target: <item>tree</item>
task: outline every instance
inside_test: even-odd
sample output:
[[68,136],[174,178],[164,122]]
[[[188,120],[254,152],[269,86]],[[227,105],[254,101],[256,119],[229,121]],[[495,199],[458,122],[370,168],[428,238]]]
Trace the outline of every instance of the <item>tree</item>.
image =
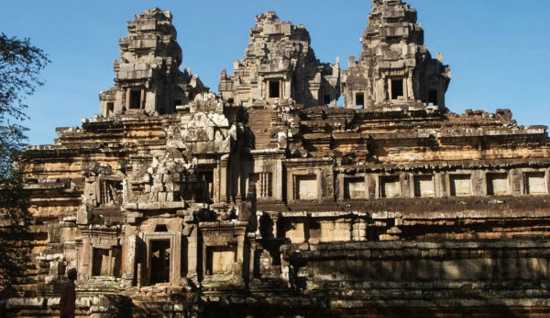
[[44,84],[43,80],[39,77],[40,73],[50,61],[47,55],[40,49],[33,46],[28,38],[22,40],[0,33],[0,293],[5,292],[8,287],[15,283],[20,283],[24,279],[29,260],[30,251],[28,226],[31,222],[31,218],[28,208],[28,199],[23,186],[23,168],[24,164],[20,158],[27,139],[25,133],[28,129],[21,124],[28,117],[25,112],[27,106],[24,102],[26,98],[34,93],[36,88]]

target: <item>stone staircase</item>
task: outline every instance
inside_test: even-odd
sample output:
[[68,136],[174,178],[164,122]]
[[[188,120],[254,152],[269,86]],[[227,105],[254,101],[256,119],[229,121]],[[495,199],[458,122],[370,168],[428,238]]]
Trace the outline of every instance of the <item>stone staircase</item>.
[[248,122],[248,126],[251,130],[255,138],[254,149],[264,149],[277,148],[277,132],[280,130],[277,124],[281,121],[278,117],[276,111],[270,108],[251,108],[247,111],[249,116]]

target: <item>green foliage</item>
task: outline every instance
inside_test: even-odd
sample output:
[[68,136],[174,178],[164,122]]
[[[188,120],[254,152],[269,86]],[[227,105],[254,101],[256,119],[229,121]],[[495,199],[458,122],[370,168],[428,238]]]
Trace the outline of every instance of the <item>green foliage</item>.
[[27,129],[20,123],[29,117],[25,113],[27,106],[23,100],[35,92],[35,89],[44,83],[39,74],[50,61],[47,56],[42,50],[31,45],[29,39],[22,40],[0,33],[0,290],[15,283],[23,283],[31,251],[28,227],[31,223],[31,216],[28,210],[29,201],[24,189],[23,172],[24,163],[19,160],[27,139],[25,135]]
[[28,118],[24,111],[27,107],[23,100],[34,93],[36,88],[44,84],[43,80],[38,75],[50,61],[47,56],[42,50],[31,45],[29,39],[20,40],[14,37],[11,38],[0,32],[0,120],[5,121],[8,116],[18,120],[20,120]]

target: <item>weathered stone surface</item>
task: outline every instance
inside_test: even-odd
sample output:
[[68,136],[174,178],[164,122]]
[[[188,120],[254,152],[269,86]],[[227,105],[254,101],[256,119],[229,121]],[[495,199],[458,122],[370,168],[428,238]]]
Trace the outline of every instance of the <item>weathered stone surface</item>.
[[[308,317],[469,316],[505,316],[548,315],[550,204],[550,152],[546,126],[521,127],[513,120],[511,110],[449,112],[443,103],[451,72],[439,53],[434,60],[423,43],[423,31],[416,19],[416,11],[402,0],[374,0],[368,26],[362,36],[363,50],[358,61],[353,58],[348,69],[316,61],[306,28],[281,21],[273,11],[258,15],[243,60],[235,62],[234,75],[220,74],[220,96],[207,91],[196,75],[180,71],[181,53],[169,11],[148,10],[128,23],[128,36],[120,41],[121,59],[115,62],[115,87],[100,94],[100,115],[83,121],[80,128],[60,128],[54,145],[30,147],[24,152],[28,160],[26,189],[31,195],[34,247],[27,283],[0,301],[1,316],[49,316],[57,314],[60,290],[67,268],[78,268],[79,316],[188,317],[255,316]],[[346,107],[334,107],[342,87]]]

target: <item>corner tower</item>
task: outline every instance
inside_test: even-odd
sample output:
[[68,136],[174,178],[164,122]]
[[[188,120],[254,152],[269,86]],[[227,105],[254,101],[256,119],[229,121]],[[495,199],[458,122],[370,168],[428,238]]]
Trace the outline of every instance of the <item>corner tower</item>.
[[368,18],[368,25],[361,38],[363,49],[357,62],[354,57],[350,57],[348,70],[343,74],[342,85],[346,108],[366,109],[373,110],[387,108],[405,108],[415,107],[438,106],[441,110],[445,110],[445,94],[451,78],[450,66],[443,64],[443,55],[439,53],[434,60],[424,43],[424,33],[422,27],[417,22],[417,11],[401,0],[374,0],[372,4],[372,10]]
[[107,91],[100,93],[101,115],[107,117],[128,112],[133,113],[164,114],[174,113],[177,106],[185,105],[199,93],[208,90],[196,75],[192,75],[189,69],[182,71],[178,70],[182,60],[182,50],[176,40],[177,34],[172,22],[172,14],[168,11],[162,11],[157,7],[135,16],[134,20],[127,22],[128,37],[120,39],[120,59],[114,62],[115,80],[115,86]]

